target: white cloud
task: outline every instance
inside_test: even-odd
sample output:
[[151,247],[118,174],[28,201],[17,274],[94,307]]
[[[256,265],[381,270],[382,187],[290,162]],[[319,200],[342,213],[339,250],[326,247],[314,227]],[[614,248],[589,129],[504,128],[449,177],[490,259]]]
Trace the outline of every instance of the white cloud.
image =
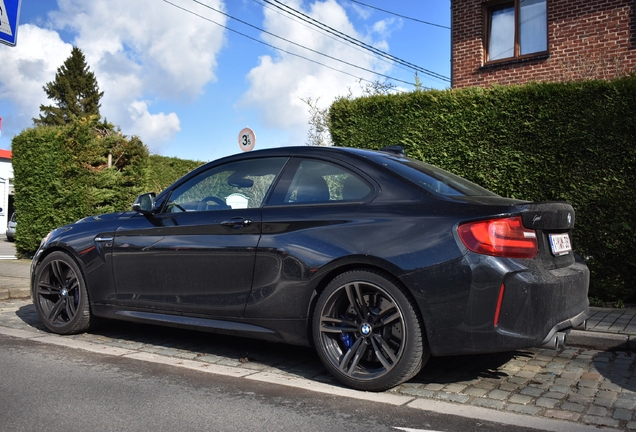
[[[389,37],[393,31],[398,30],[402,27],[402,21],[403,20],[399,19],[390,18],[382,20],[373,23],[372,28],[373,32],[384,38]],[[385,47],[381,49],[388,49]]]
[[[206,83],[216,81],[217,56],[224,43],[224,32],[222,28],[167,3],[155,0],[58,0],[59,10],[49,13],[48,30],[31,25],[21,25],[19,47],[4,50],[0,64],[0,98],[10,100],[20,110],[22,127],[30,127],[30,117],[37,117],[40,103],[50,104],[41,87],[53,79],[55,71],[70,54],[71,45],[63,42],[58,32],[64,31],[76,36],[72,43],[82,49],[104,95],[101,101],[101,114],[110,122],[119,125],[126,135],[138,135],[146,143],[155,148],[173,137],[180,128],[176,113],[151,113],[152,104],[140,101],[180,100],[188,102],[202,94]],[[173,2],[221,24],[225,23],[225,17],[191,1],[173,0]],[[209,5],[220,10],[224,8],[222,0],[206,0]]]
[[[273,55],[262,56],[258,65],[249,72],[248,79],[250,87],[238,104],[243,107],[249,107],[258,109],[265,125],[290,131],[294,144],[303,144],[306,140],[307,123],[309,119],[308,107],[301,99],[320,99],[320,105],[325,106],[339,96],[361,93],[358,77],[374,81],[376,74],[365,71],[308,51],[265,33],[262,37],[270,44],[290,52],[296,53],[333,68],[347,72],[350,76],[295,56],[279,52]],[[283,15],[266,8],[264,26],[266,30],[314,50],[359,66],[369,70],[385,71],[391,67],[386,63],[379,62],[365,51],[343,43],[333,36],[329,36],[318,32],[313,27],[290,20]],[[343,8],[334,0],[316,1],[311,4],[308,10],[303,10],[301,0],[287,0],[286,4],[341,32],[366,43],[386,49],[386,42],[382,40],[373,42],[369,35],[360,34],[354,27]],[[376,29],[385,32],[386,26],[379,24]]]
[[[133,101],[129,106],[128,111],[130,118],[134,123],[137,131],[136,135],[143,137],[145,142],[154,143],[165,141],[173,138],[175,133],[180,130],[180,122],[178,116],[174,113],[164,114],[166,113],[150,114],[148,109],[148,105],[146,101]],[[159,152],[155,145],[150,144],[150,147],[153,152]]]
[[[126,134],[140,136],[143,141],[156,149],[163,143],[173,138],[180,129],[177,113],[151,113],[147,102],[140,102],[149,98],[191,100],[200,95],[208,82],[217,80],[214,72],[217,66],[216,56],[223,47],[224,35],[222,28],[167,3],[154,0],[90,0],[58,0],[60,11],[51,14],[52,23],[56,29],[70,29],[78,34],[74,43],[83,50],[104,94],[101,112],[109,121],[119,125]],[[225,17],[193,2],[174,0],[177,4],[200,15],[209,17],[222,24],[226,21]],[[222,0],[208,0],[208,5],[223,11]]]
[[27,24],[19,26],[19,45],[15,47],[0,46],[0,98],[9,101],[17,111],[3,113],[5,128],[10,128],[14,133],[32,124],[31,118],[39,116],[39,105],[44,104],[50,104],[43,89],[45,83],[53,80],[57,69],[70,54],[72,46],[62,41],[57,32]]

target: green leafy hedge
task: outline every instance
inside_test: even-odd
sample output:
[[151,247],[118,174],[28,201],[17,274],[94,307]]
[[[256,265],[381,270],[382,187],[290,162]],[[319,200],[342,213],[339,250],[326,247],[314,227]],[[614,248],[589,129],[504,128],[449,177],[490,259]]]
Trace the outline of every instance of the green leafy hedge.
[[[15,205],[18,216],[16,247],[20,255],[31,255],[37,248],[42,238],[52,229],[90,215],[128,209],[137,195],[143,191],[145,183],[145,167],[148,155],[147,147],[136,137],[126,138],[113,131],[112,125],[99,122],[96,117],[83,118],[64,126],[30,128],[13,138],[12,143],[15,190]],[[108,153],[112,155],[112,168],[108,168]]]
[[145,183],[145,191],[158,193],[170,185],[184,175],[203,164],[201,161],[194,161],[156,155],[149,155]]
[[636,301],[636,120],[636,75],[612,81],[530,84],[519,86],[417,92],[355,99],[340,99],[331,106],[329,117],[331,134],[335,145],[377,149],[391,145],[402,145],[409,155],[456,173],[504,196],[530,200],[567,200],[573,204],[577,213],[577,223],[573,240],[576,251],[586,259],[592,274],[590,295],[606,300]]

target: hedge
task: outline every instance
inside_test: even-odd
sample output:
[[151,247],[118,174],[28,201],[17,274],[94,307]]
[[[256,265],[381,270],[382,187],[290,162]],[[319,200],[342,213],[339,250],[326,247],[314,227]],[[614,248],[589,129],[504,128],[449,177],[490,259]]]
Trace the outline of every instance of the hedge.
[[515,86],[438,91],[434,90],[351,99],[339,99],[331,106],[329,115],[330,131],[335,145],[377,149],[392,145],[402,145],[409,155],[458,174],[504,196],[536,201],[551,200],[566,200],[572,203],[577,213],[577,222],[573,237],[575,251],[585,259],[591,271],[590,296],[609,301],[636,302],[636,127],[636,75],[609,82],[597,81],[531,84]]
[[[129,210],[136,196],[147,191],[159,192],[185,174],[203,163],[199,161],[193,161],[148,154],[146,146],[136,137],[129,138],[115,131],[112,125],[101,122],[95,117],[78,120],[65,126],[44,126],[27,129],[15,137],[12,142],[15,191],[15,204],[19,217],[16,236],[16,248],[20,256],[30,256],[35,252],[41,240],[50,230],[90,215]],[[112,156],[112,167],[108,168],[108,154]]]
[[150,155],[148,159],[148,163],[146,171],[145,190],[149,192],[154,192],[158,193],[170,185],[175,181],[181,177],[204,163],[205,162],[180,159],[173,157],[168,157],[157,155]]
[[[15,205],[18,216],[16,236],[16,248],[19,255],[31,255],[37,248],[42,238],[52,229],[90,215],[128,209],[137,195],[143,191],[145,166],[148,154],[147,148],[137,137],[127,138],[113,131],[111,125],[101,123],[94,117],[81,119],[64,126],[44,126],[27,129],[13,138],[12,143],[15,192]],[[112,167],[108,168],[108,153],[112,154]]]

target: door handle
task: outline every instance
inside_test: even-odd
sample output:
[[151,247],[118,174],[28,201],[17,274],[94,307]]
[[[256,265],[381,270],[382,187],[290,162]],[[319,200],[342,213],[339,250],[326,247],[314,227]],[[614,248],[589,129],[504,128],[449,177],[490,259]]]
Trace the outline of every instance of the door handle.
[[232,218],[232,219],[222,222],[221,221],[221,225],[230,227],[235,228],[239,228],[246,227],[250,226],[253,222],[251,219],[237,218]]
[[98,236],[97,238],[96,236],[94,240],[97,242],[111,242],[115,239],[112,237],[104,237]]

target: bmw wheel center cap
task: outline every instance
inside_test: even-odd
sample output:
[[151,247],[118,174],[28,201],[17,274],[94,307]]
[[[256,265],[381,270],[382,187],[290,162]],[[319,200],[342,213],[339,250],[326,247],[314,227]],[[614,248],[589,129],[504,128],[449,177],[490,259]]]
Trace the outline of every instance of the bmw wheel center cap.
[[361,331],[362,335],[367,336],[371,333],[372,329],[372,328],[368,323],[364,323],[361,327]]

